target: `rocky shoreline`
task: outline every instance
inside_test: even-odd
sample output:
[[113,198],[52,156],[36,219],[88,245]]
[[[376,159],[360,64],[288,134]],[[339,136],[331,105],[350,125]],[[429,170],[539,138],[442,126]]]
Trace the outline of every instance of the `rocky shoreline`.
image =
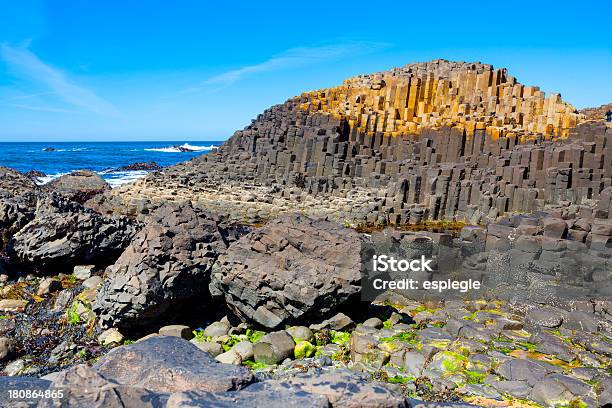
[[[302,407],[587,407],[612,405],[612,243],[611,128],[602,122],[587,121],[558,98],[547,99],[491,66],[436,62],[354,79],[339,88],[305,95],[267,111],[215,152],[154,173],[126,186],[112,190],[96,173],[78,171],[40,187],[28,176],[0,166],[0,407],[220,407],[241,406]],[[372,256],[383,254],[409,259],[428,259],[434,270],[416,273],[420,281],[472,280],[482,283],[482,290],[453,294],[406,289],[371,290]],[[436,111],[401,111],[377,131],[378,120],[408,101],[413,81],[453,99],[446,86],[476,87],[461,115],[461,126],[448,128],[451,118],[438,97]],[[513,121],[517,98],[492,104],[499,117],[487,117],[481,95],[496,88],[522,95],[523,115],[536,123]],[[39,390],[37,395],[10,397],[18,389]],[[414,136],[392,134],[416,126]],[[543,124],[555,118],[556,128]]]
[[[249,401],[254,406],[430,406],[422,400],[458,407],[469,402],[481,406],[552,406],[560,401],[577,406],[596,406],[610,400],[612,346],[609,291],[600,295],[584,292],[556,292],[553,301],[542,297],[518,296],[526,287],[489,300],[414,300],[395,292],[386,292],[369,304],[360,300],[361,254],[369,244],[379,248],[395,244],[427,243],[437,263],[456,244],[455,257],[478,248],[483,250],[463,259],[464,268],[485,272],[488,257],[508,244],[516,261],[520,251],[530,255],[537,242],[540,256],[550,250],[562,258],[561,248],[568,252],[568,229],[547,221],[538,227],[527,215],[484,227],[465,226],[455,233],[383,229],[364,234],[332,221],[296,215],[284,216],[261,227],[235,226],[188,204],[166,204],[137,221],[120,215],[103,217],[58,193],[40,192],[33,184],[4,203],[24,201],[33,193],[37,203],[34,213],[10,213],[14,231],[4,252],[9,275],[3,275],[0,328],[4,389],[36,380],[37,388],[66,390],[70,406],[223,406]],[[180,389],[162,385],[186,364],[189,369],[211,366],[205,374],[191,373]],[[243,365],[239,379],[224,380],[224,372]],[[16,179],[27,185],[26,177],[4,169],[14,188]],[[205,364],[191,364],[201,350]],[[206,386],[195,385],[198,375],[205,375]],[[154,355],[167,355],[163,362],[150,362]],[[168,364],[162,376],[156,374],[160,364]],[[22,267],[28,276],[12,274]],[[232,384],[207,389],[211,383]],[[87,267],[88,261],[107,261]],[[142,376],[142,383],[136,384],[133,376]],[[129,365],[121,353],[132,356]]]

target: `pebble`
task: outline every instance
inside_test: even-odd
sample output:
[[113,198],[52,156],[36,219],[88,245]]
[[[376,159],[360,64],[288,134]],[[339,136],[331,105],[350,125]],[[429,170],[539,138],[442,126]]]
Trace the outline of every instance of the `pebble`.
[[231,326],[227,323],[219,321],[220,322],[215,322],[206,327],[204,331],[204,336],[217,337],[227,335],[229,331],[230,327]]
[[81,280],[85,280],[91,277],[95,269],[95,265],[78,265],[73,268],[73,274],[77,279]]
[[165,326],[159,329],[159,334],[162,335],[169,336],[180,337],[186,340],[191,340],[194,336],[193,332],[189,326],[181,325],[168,325],[170,326]]
[[98,337],[98,341],[101,345],[106,346],[113,344],[122,344],[124,340],[124,337],[117,328],[111,328],[106,330]]
[[16,312],[21,311],[25,308],[28,303],[28,300],[14,299],[2,299],[0,302],[0,312]]
[[2,362],[12,353],[13,349],[13,341],[10,339],[6,337],[0,337],[0,362]]

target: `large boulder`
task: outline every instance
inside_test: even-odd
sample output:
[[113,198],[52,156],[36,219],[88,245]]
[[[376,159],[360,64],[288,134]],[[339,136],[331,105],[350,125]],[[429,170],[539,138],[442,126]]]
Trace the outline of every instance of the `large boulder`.
[[18,171],[8,168],[0,166],[0,252],[4,249],[9,242],[12,235],[28,223],[33,217],[36,195],[38,188],[33,181]]
[[226,232],[220,228],[218,221],[209,214],[195,209],[189,204],[168,204],[159,208],[152,216],[148,224],[138,233],[129,247],[124,251],[115,264],[106,269],[106,282],[98,293],[93,310],[98,314],[103,325],[127,327],[148,324],[172,308],[177,307],[196,297],[201,304],[210,298],[208,288],[212,266],[219,254],[225,251],[228,245]]
[[318,319],[359,296],[361,275],[362,257],[366,247],[365,242],[356,232],[324,219],[314,219],[301,215],[290,215],[273,221],[233,243],[215,265],[211,283],[211,294],[224,297],[227,304],[241,319],[269,328],[274,328],[299,321],[302,325],[308,318],[314,317]]
[[244,388],[254,380],[249,368],[219,363],[208,354],[202,351],[195,345],[181,338],[172,336],[154,336],[127,346],[118,347],[99,359],[93,367],[104,378],[119,384],[143,388],[159,393],[166,393],[192,391],[203,391],[212,392],[238,390]]
[[33,208],[24,203],[12,198],[4,198],[0,197],[0,250],[5,248],[13,234],[15,233],[25,226],[34,216],[34,212]]
[[72,269],[70,265],[89,263],[109,264],[113,262],[128,245],[138,229],[138,225],[125,217],[115,216],[103,216],[83,207],[60,196],[53,194],[41,196],[37,203],[34,219],[13,236],[12,253],[18,263],[27,268],[35,270],[58,266],[65,269]]
[[52,181],[45,185],[46,190],[57,192],[65,196],[74,201],[81,203],[85,202],[94,196],[111,189],[110,185],[100,176],[94,172],[86,170],[78,170],[60,177]]
[[33,195],[38,189],[35,183],[29,178],[23,174],[15,170],[6,167],[0,166],[0,197],[5,198],[11,198],[16,197],[23,198],[32,197]]

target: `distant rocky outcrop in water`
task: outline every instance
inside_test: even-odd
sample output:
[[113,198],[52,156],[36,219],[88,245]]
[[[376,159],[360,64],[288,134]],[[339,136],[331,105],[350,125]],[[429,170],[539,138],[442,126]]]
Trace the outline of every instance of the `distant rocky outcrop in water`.
[[113,171],[156,171],[161,169],[162,167],[158,164],[154,162],[139,162],[113,169]]

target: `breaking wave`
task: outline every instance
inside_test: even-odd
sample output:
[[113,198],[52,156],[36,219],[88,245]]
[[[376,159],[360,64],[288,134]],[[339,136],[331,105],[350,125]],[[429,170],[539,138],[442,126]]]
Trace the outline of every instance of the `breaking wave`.
[[145,148],[144,151],[150,151],[170,153],[193,152],[205,151],[209,151],[214,149],[217,147],[212,145],[208,146],[196,146],[186,143],[182,145],[177,145],[159,148]]

